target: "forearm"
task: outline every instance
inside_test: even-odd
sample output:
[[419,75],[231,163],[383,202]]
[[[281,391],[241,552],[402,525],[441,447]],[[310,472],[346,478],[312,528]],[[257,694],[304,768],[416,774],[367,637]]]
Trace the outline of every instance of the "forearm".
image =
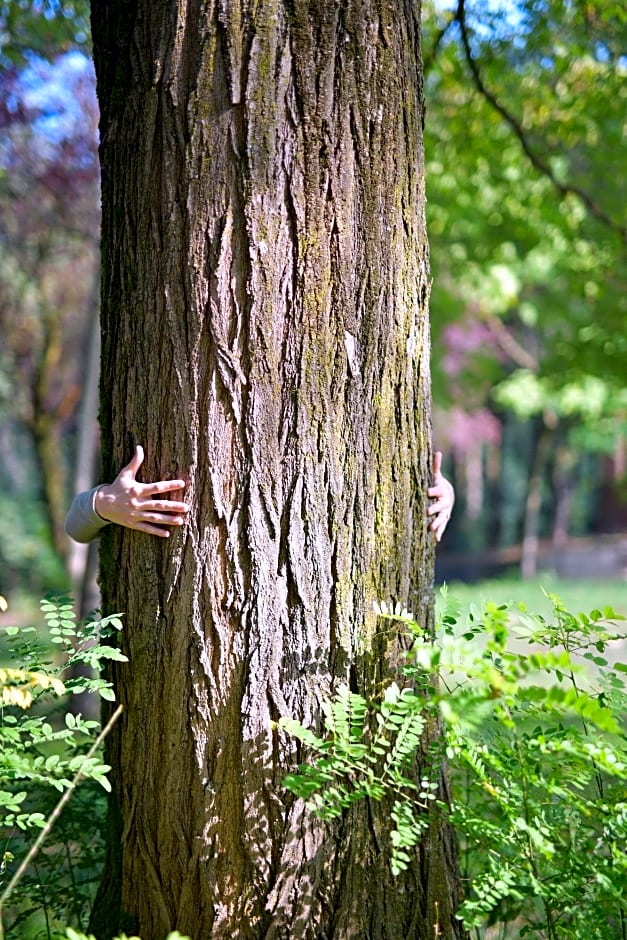
[[98,486],[78,494],[73,501],[65,521],[65,531],[74,540],[81,543],[86,543],[98,536],[103,528],[108,525],[108,521],[99,516],[95,509],[94,501]]

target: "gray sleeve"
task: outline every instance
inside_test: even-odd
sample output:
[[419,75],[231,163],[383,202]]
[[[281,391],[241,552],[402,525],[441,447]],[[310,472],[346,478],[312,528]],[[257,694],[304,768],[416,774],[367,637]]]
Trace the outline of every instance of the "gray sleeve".
[[74,499],[65,520],[65,530],[68,535],[77,542],[86,543],[94,539],[109,522],[98,515],[94,507],[95,496],[98,486],[78,494]]

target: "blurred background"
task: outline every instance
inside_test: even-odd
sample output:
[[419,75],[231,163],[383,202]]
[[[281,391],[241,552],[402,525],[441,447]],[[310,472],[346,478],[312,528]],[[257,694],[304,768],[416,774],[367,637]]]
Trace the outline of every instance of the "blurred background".
[[[622,3],[597,0],[424,3],[423,51],[425,68],[427,205],[433,284],[431,304],[434,443],[445,455],[445,472],[454,484],[458,502],[438,554],[437,579],[510,595],[538,584],[580,596],[586,608],[603,601],[627,612],[627,336],[625,326],[625,219],[623,186],[627,17]],[[72,545],[63,532],[63,520],[73,494],[97,481],[98,291],[99,208],[96,99],[86,2],[0,2],[0,593],[9,599],[11,622],[30,615],[44,591],[72,587],[85,611],[94,605],[94,550]]]

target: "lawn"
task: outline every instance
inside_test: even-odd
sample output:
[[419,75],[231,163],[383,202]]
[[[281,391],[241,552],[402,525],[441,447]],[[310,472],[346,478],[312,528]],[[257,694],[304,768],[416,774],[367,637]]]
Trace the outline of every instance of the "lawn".
[[[553,593],[560,597],[567,609],[574,613],[585,612],[606,607],[613,607],[617,614],[627,617],[627,580],[617,579],[566,580],[549,573],[544,573],[527,582],[513,576],[507,576],[485,580],[471,584],[458,581],[449,582],[447,586],[450,594],[457,598],[466,610],[470,604],[480,604],[486,601],[517,604],[523,601],[530,612],[548,615],[552,610],[552,604],[544,592]],[[627,633],[627,624],[621,632]]]
[[[610,663],[625,662],[627,658],[627,581],[616,579],[585,579],[574,580],[562,579],[552,574],[544,573],[534,579],[526,581],[514,576],[489,579],[471,584],[457,581],[446,584],[449,594],[462,604],[462,617],[457,628],[463,633],[466,620],[464,614],[473,606],[481,608],[485,602],[517,605],[523,602],[529,614],[540,614],[550,622],[555,622],[552,603],[545,592],[557,595],[568,611],[574,614],[585,613],[611,607],[615,613],[625,619],[615,621],[610,630],[620,638],[608,644],[605,654]],[[520,650],[526,641],[521,636],[513,641],[513,648]],[[440,606],[439,586],[436,586],[436,606]],[[515,614],[509,619],[516,634],[516,619]]]

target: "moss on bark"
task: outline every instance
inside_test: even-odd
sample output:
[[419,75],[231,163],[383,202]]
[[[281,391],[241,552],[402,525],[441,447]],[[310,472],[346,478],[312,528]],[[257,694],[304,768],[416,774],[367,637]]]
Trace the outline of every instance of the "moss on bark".
[[[109,744],[114,790],[111,855],[94,917],[102,940],[127,922],[147,940],[159,940],[172,928],[195,938],[413,940],[460,935],[452,913],[455,889],[449,834],[433,830],[406,875],[392,879],[383,848],[390,808],[371,806],[353,810],[338,826],[324,827],[281,789],[282,776],[298,755],[274,725],[282,714],[316,725],[322,700],[340,680],[367,684],[388,670],[389,650],[378,649],[372,601],[397,599],[430,624],[433,551],[424,520],[430,461],[427,307],[428,279],[420,136],[407,137],[422,125],[417,6],[400,0],[250,4],[233,1],[156,4],[139,0],[132,22],[118,11],[126,3],[93,4],[93,32],[103,117],[103,342],[102,421],[106,473],[120,468],[136,441],[146,448],[145,478],[183,476],[194,508],[188,527],[165,542],[126,531],[109,531],[103,539],[101,580],[105,607],[126,612],[122,642],[131,664],[117,670],[116,684],[125,715]],[[117,55],[128,70],[123,99],[113,77]]]

